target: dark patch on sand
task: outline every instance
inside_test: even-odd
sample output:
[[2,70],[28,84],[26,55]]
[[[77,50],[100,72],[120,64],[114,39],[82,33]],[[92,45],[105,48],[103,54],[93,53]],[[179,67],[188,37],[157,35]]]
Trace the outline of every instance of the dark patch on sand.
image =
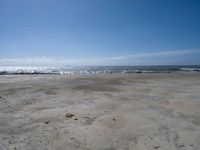
[[116,150],[116,148],[114,147],[107,147],[109,148],[99,149],[100,150]]
[[174,113],[173,115],[174,109],[170,109],[162,106],[152,105],[151,105],[147,107],[155,111],[157,111],[161,114],[165,116],[172,117],[174,117]]
[[95,121],[96,117],[82,117],[85,121],[84,120],[83,125],[90,125]]
[[187,115],[183,113],[178,112],[177,115],[178,113],[178,117],[188,121],[189,122],[190,122],[195,125],[200,126],[200,114]]
[[5,107],[0,108],[0,112],[1,111],[5,113],[10,113],[17,112],[23,110],[26,106],[34,104],[38,102],[38,99],[32,98],[28,98],[30,99],[27,99],[16,101],[16,103],[6,105]]
[[121,90],[116,86],[122,85],[122,81],[119,79],[115,78],[111,79],[99,78],[79,78],[75,81],[74,81],[69,84],[72,89],[75,90],[89,91],[94,92],[118,92]]
[[17,135],[24,134],[24,133],[32,131],[36,128],[38,127],[36,126],[29,126],[28,128],[28,124],[24,124],[24,125],[15,126],[11,127],[1,127],[0,130],[1,135],[2,133],[6,135]]
[[47,95],[56,95],[57,93],[56,88],[52,88],[50,87],[48,88],[41,88],[35,91],[35,92],[33,93],[42,92]]
[[115,87],[103,85],[95,84],[89,84],[87,85],[77,85],[73,87],[73,90],[81,90],[86,91],[101,92],[105,91],[108,92],[117,92],[120,90],[115,88]]
[[31,88],[29,87],[20,87],[16,88],[12,88],[0,91],[1,94],[6,95],[6,96],[15,94],[22,91],[25,91]]

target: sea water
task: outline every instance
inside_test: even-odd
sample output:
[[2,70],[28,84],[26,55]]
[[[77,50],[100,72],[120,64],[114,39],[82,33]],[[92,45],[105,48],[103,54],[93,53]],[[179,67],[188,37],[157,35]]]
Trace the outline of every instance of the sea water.
[[18,66],[10,67],[12,66],[6,67],[0,67],[0,75],[13,74],[58,74],[62,75],[87,74],[116,74],[145,73],[162,73],[181,72],[200,72],[200,65],[196,65],[194,66],[76,66],[56,67],[46,67],[26,66]]

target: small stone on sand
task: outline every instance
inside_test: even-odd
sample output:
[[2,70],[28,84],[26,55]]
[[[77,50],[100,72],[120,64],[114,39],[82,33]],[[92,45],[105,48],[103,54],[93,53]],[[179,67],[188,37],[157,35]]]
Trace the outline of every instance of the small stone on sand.
[[154,149],[156,149],[160,148],[160,146],[154,146]]
[[69,113],[65,115],[66,118],[70,118],[74,116],[74,114]]
[[49,124],[50,121],[46,121],[45,124]]

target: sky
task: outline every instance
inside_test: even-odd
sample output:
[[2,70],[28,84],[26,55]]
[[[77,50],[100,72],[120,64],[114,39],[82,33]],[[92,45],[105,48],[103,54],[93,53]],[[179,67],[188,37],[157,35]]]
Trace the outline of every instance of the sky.
[[200,65],[200,0],[0,0],[0,66],[13,65],[81,65],[173,65]]

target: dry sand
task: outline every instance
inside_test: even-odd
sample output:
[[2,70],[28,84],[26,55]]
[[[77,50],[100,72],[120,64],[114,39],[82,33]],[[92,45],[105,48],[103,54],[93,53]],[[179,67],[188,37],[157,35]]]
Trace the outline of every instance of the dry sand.
[[47,75],[10,75],[0,76],[0,150],[200,150],[200,73],[169,73],[163,74],[141,74],[119,75],[81,75],[69,76]]

